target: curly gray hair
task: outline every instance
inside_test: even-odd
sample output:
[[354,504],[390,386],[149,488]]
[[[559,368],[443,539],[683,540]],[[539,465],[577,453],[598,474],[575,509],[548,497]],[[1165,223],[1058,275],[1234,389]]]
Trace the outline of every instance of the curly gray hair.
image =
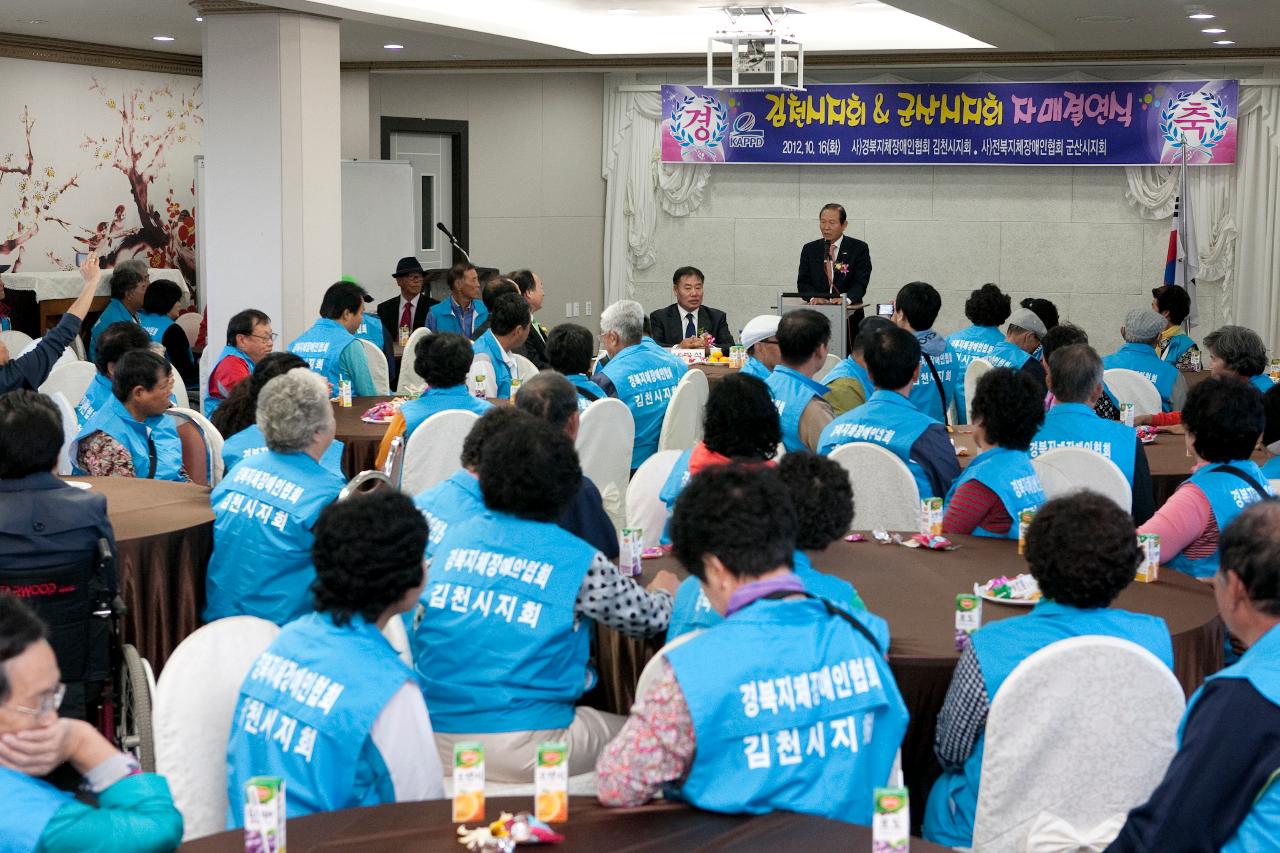
[[298,367],[268,381],[261,390],[257,403],[256,422],[263,435],[270,450],[279,452],[300,451],[310,446],[316,433],[333,423],[333,412],[329,401],[327,384],[322,377],[306,368]]
[[601,314],[600,324],[602,332],[615,332],[623,345],[631,345],[640,342],[643,333],[644,311],[640,303],[632,300],[621,300],[606,307]]

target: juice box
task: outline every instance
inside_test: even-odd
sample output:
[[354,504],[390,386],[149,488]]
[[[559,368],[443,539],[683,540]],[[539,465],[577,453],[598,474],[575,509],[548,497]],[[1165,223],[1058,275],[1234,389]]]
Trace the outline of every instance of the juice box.
[[1018,555],[1024,555],[1026,542],[1027,532],[1037,512],[1033,509],[1028,509],[1020,511],[1018,521],[1019,526],[1018,547]]
[[348,408],[352,406],[352,382],[343,376],[339,381],[339,392],[340,406],[344,408]]
[[542,742],[537,745],[535,772],[535,818],[548,823],[565,822],[568,817],[568,746],[562,742]]
[[521,380],[518,378],[513,376],[510,381],[510,399],[514,401],[521,385]]
[[620,544],[620,573],[625,576],[638,577],[643,573],[642,557],[643,551],[643,527],[624,527],[622,531],[622,538]]
[[921,500],[920,517],[920,533],[929,536],[942,535],[943,513],[943,500],[938,497],[932,497]]
[[982,618],[982,598],[974,593],[963,593],[956,596],[955,615],[955,646],[957,651],[962,651],[969,641],[969,636],[981,626]]
[[473,390],[473,396],[483,399],[486,397],[486,382],[487,376],[482,373],[473,376],[474,389]]
[[908,853],[910,839],[910,822],[908,802],[908,791],[905,787],[875,788],[872,828],[872,853]]
[[454,792],[452,803],[452,821],[457,822],[483,821],[485,812],[485,774],[483,745],[478,742],[458,742],[454,748],[454,768],[453,772]]
[[1134,428],[1135,414],[1135,408],[1133,403],[1121,403],[1119,408],[1122,421],[1126,427]]
[[410,327],[403,325],[399,327],[398,334],[399,345],[403,347],[407,345],[411,332]]
[[1149,583],[1157,581],[1160,562],[1160,534],[1138,534],[1138,541],[1142,554],[1142,559],[1138,567],[1135,579],[1140,582]]
[[256,776],[249,779],[244,789],[244,843],[246,853],[286,853],[286,803],[285,782],[281,777],[265,776]]

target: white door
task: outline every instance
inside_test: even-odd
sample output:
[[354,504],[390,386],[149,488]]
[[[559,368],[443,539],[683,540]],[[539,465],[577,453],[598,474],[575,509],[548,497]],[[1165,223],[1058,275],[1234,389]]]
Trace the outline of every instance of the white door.
[[390,159],[409,161],[414,169],[416,254],[424,269],[444,269],[452,264],[452,249],[446,237],[436,227],[436,222],[442,222],[452,231],[452,139],[446,134],[407,132],[395,132],[391,134]]

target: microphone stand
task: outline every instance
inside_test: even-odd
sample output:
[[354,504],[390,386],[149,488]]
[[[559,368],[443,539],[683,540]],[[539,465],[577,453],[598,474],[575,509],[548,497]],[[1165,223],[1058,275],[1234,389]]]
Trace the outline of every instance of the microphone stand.
[[474,266],[474,263],[465,249],[459,243],[452,233],[441,223],[437,223],[437,227],[447,238],[453,248],[462,253],[467,262]]

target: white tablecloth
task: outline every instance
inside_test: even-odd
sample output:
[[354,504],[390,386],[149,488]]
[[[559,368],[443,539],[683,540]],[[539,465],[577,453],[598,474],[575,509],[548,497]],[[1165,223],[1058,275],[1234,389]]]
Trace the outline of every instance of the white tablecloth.
[[[74,298],[80,293],[83,284],[79,271],[49,271],[25,272],[9,272],[0,274],[0,279],[8,289],[28,291],[34,291],[37,302],[51,299]],[[175,269],[150,269],[149,280],[169,279],[176,282],[189,297],[189,291],[181,272]],[[103,270],[97,294],[101,296],[109,295],[110,270]]]

